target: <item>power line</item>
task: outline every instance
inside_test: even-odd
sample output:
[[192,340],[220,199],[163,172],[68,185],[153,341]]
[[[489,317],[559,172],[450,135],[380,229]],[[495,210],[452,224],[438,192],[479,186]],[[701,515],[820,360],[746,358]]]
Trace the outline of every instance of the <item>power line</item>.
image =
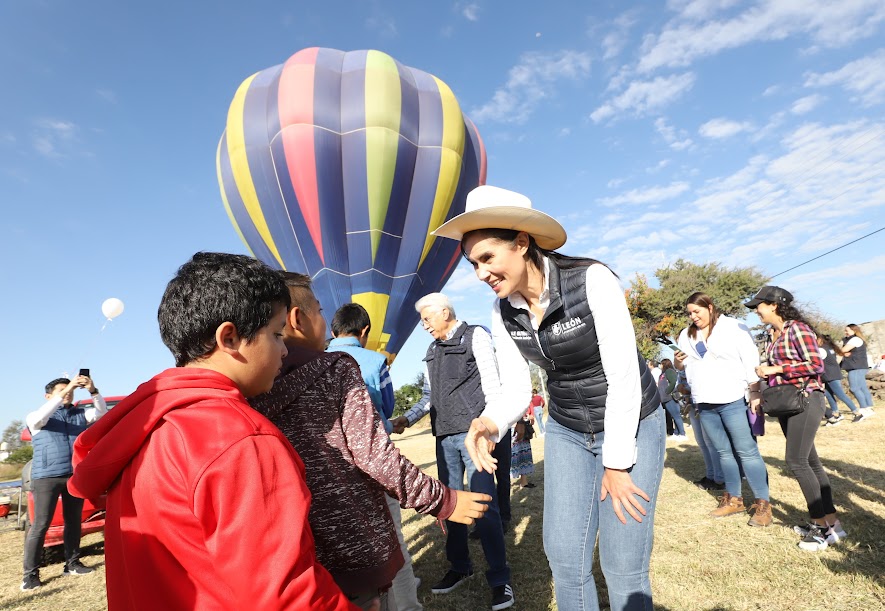
[[885,227],[881,227],[881,228],[835,248],[813,258],[803,262],[788,269],[771,276],[772,279],[778,276],[782,275],[823,257],[839,250],[857,242],[880,232],[885,231]]

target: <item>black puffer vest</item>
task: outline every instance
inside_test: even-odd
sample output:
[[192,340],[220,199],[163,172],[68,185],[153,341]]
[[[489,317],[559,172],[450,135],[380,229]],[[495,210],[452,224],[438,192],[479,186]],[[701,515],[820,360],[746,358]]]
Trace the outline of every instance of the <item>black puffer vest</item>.
[[430,414],[433,434],[438,437],[466,432],[469,428],[472,420],[480,415],[485,406],[485,397],[482,389],[479,371],[472,349],[473,333],[476,327],[462,323],[452,337],[442,341],[434,341],[429,347],[425,358],[431,385],[431,405]]
[[[866,342],[859,347],[850,349],[851,354],[843,359],[841,363],[841,368],[846,371],[849,371],[859,369],[869,369],[869,364],[867,358],[867,351]],[[843,339],[843,347],[851,338],[847,337]]]
[[[586,298],[586,272],[591,260],[568,260],[549,254],[549,295],[550,303],[536,333],[533,328],[527,310],[512,307],[505,298],[499,302],[504,325],[524,358],[544,369],[548,375],[549,414],[560,424],[578,432],[595,433],[603,431],[608,386],[602,363],[593,316]],[[656,384],[643,357],[637,352],[642,394],[640,420],[651,414],[660,406]]]
[[831,348],[824,348],[827,354],[824,360],[825,371],[822,375],[822,380],[825,382],[831,382],[841,380],[842,374],[835,350]]

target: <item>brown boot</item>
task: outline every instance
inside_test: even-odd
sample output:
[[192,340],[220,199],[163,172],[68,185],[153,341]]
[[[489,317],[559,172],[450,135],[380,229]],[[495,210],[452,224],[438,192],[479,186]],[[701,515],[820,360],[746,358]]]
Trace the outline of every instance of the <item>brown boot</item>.
[[760,499],[756,499],[754,504],[750,508],[751,510],[755,510],[753,515],[748,522],[748,525],[756,527],[765,527],[770,525],[772,521],[771,507],[769,501]]
[[739,513],[745,512],[746,509],[743,500],[741,496],[731,496],[728,492],[724,492],[723,496],[719,497],[720,503],[719,507],[711,512],[710,516],[719,518]]

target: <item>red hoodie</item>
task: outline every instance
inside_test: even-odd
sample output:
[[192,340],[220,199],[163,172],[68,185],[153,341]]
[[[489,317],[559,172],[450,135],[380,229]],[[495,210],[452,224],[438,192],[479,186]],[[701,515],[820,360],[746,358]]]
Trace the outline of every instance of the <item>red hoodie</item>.
[[355,610],[316,559],[313,538],[308,523],[310,500],[303,463],[275,425],[249,407],[240,391],[228,377],[206,369],[180,368],[165,371],[144,384],[78,438],[74,447],[74,474],[67,485],[71,494],[88,499],[108,491],[105,539],[108,609],[195,609],[204,610],[229,609]]

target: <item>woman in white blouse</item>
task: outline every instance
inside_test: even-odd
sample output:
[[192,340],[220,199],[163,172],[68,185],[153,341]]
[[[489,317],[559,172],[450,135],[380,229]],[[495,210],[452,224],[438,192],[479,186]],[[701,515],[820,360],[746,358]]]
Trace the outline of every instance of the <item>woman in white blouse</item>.
[[652,608],[649,570],[655,505],[662,474],[666,432],[656,384],[638,350],[623,290],[613,272],[599,261],[564,256],[554,251],[566,242],[566,232],[556,220],[534,209],[524,195],[484,185],[468,194],[466,212],[443,225],[434,234],[461,240],[461,250],[476,270],[477,277],[496,294],[491,323],[503,388],[515,396],[506,410],[489,407],[474,421],[465,443],[479,469],[493,472],[492,443],[520,417],[528,398],[515,395],[531,388],[527,359],[547,371],[548,419],[545,446],[544,546],[553,575],[558,609],[599,609],[592,567],[598,533],[600,561],[612,610]]
[[737,455],[755,497],[751,510],[755,510],[748,523],[752,526],[768,526],[772,520],[766,467],[760,454],[749,424],[747,395],[749,394],[749,407],[761,416],[761,394],[755,369],[759,364],[759,355],[748,328],[736,319],[721,314],[709,296],[697,291],[686,300],[686,310],[692,324],[682,331],[677,342],[679,349],[674,358],[678,369],[685,369],[704,433],[718,453],[726,487],[718,508],[710,514],[718,518],[746,512],[741,492],[741,478]]

